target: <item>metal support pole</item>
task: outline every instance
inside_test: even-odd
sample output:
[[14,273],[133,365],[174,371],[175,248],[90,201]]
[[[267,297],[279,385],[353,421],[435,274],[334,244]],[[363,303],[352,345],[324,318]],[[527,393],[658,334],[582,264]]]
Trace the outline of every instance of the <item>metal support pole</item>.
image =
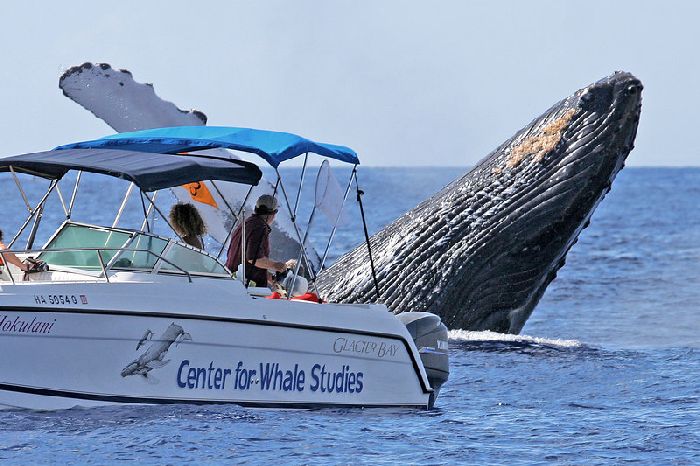
[[19,237],[20,237],[24,230],[35,215],[37,210],[43,205],[53,190],[55,186],[55,181],[52,181],[49,188],[45,194],[34,209],[30,209],[30,214],[22,225],[17,233],[7,247],[11,249],[13,245]]
[[15,172],[13,167],[11,165],[9,168],[11,173],[12,173],[14,181],[18,188],[26,206],[30,214],[34,213],[30,205],[27,197]]
[[57,193],[66,218],[67,219],[70,217],[69,212],[65,203],[65,201],[61,192],[60,187],[57,182],[56,189]]
[[[292,214],[292,210],[289,201],[284,185],[281,181],[281,176],[279,172],[277,167],[275,167],[275,171],[278,177],[278,183],[282,191],[290,215]],[[306,263],[310,278],[314,279],[316,275],[311,263],[306,253],[303,243],[301,243],[301,248],[303,252],[303,257]],[[302,242],[302,236],[299,229],[295,219],[292,219],[292,224],[293,224],[298,241]]]
[[98,248],[96,251],[98,256],[98,259],[103,271],[103,274],[108,284],[110,282],[105,265],[101,252]]
[[[316,210],[315,205],[310,215],[307,225],[307,229],[305,233],[304,238],[302,242],[298,259],[294,270],[293,279],[291,285],[292,290],[287,290],[287,299],[292,299],[291,293],[292,292],[301,266],[302,255],[305,251],[305,243],[308,237],[309,232]],[[316,288],[314,282],[314,288],[316,291],[317,296],[319,291]]]
[[178,234],[176,230],[170,222],[168,218],[165,216],[163,214],[160,210],[155,204],[155,193],[153,199],[151,199],[142,189],[141,192],[142,198],[145,196],[148,200],[150,204],[149,209],[152,207],[165,221],[180,239],[182,240],[182,237]]
[[[142,209],[144,214],[144,218],[145,228],[148,228],[148,224],[147,220],[148,216],[148,212],[144,201],[144,193],[141,189],[140,193],[140,197],[142,206]],[[144,225],[143,223],[141,228],[142,230],[144,229]],[[146,230],[147,232],[151,232],[147,229]]]
[[[329,250],[331,244],[334,238],[337,228],[338,223],[342,214],[342,207],[336,218],[327,244],[322,257],[320,266],[320,270],[323,270],[324,266]],[[343,199],[343,206],[344,206],[350,191],[353,180],[355,178],[356,174],[357,165],[355,165],[351,173],[348,185],[347,185]]]
[[[148,223],[148,217],[153,213],[153,220],[152,220],[148,231],[154,231],[155,225],[155,215],[153,212],[155,206],[155,202],[158,192],[159,191],[155,191],[152,200],[149,197],[150,204],[151,204],[148,208],[146,212],[144,222],[141,227],[142,231]],[[164,218],[162,213],[156,207],[156,211]],[[168,224],[172,227],[168,221]],[[167,223],[167,218],[166,221]]]
[[70,219],[74,205],[77,194],[77,193],[81,178],[83,172],[82,171],[78,171],[75,184],[71,198],[69,206],[68,215],[68,219]]
[[32,249],[38,229],[42,219],[43,215],[44,205],[41,205],[35,213],[35,220],[27,240],[26,249],[28,250]]
[[130,183],[129,187],[128,187],[122,202],[119,208],[112,225],[112,229],[116,227],[119,221],[124,210],[128,200],[135,185],[134,183]]
[[[43,217],[43,212],[46,204],[42,204],[35,212],[35,221],[27,241],[26,249],[28,250],[33,248],[34,243],[37,232]],[[51,185],[58,191],[58,180],[52,180]],[[61,200],[62,204],[63,202],[62,198]],[[64,211],[65,213],[65,206]]]
[[308,151],[305,155],[303,166],[300,178],[300,182],[295,202],[292,216],[293,222],[296,217],[298,206],[303,185],[308,158]]
[[[245,258],[245,252],[246,247],[245,238],[245,221],[243,219],[241,227],[242,228],[241,233],[241,270],[242,268],[241,277],[241,281],[244,287],[246,287],[245,274],[246,265]],[[242,209],[243,214],[243,218],[245,219],[244,215],[245,213],[245,203]]]

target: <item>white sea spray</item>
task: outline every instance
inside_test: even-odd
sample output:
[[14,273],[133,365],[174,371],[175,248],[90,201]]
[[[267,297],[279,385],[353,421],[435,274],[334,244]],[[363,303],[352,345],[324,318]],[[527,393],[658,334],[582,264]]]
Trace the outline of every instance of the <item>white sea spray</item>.
[[527,342],[545,345],[572,348],[583,346],[581,342],[577,340],[555,339],[529,336],[525,335],[506,334],[489,331],[470,331],[458,329],[449,331],[449,339],[453,341],[493,341],[516,342]]

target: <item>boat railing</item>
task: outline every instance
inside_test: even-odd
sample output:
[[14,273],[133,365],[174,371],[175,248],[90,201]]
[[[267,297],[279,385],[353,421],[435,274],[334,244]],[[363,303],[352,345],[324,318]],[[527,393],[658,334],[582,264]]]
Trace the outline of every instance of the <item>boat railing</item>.
[[[16,280],[7,266],[9,263],[5,255],[9,253],[30,257],[34,254],[55,253],[95,252],[97,257],[101,274],[96,278],[104,278],[109,284],[110,280],[108,273],[114,270],[137,270],[141,272],[156,273],[164,273],[159,265],[166,263],[178,271],[184,274],[188,279],[189,283],[192,283],[192,274],[186,270],[159,254],[149,249],[141,249],[123,248],[59,248],[28,250],[9,250],[11,249],[0,250],[0,258],[5,265],[7,270],[7,274],[14,285]],[[120,256],[124,253],[144,253],[155,258],[153,265],[149,267],[134,267],[130,264],[126,264],[120,263]],[[70,272],[77,273],[85,272],[78,267],[61,264],[55,266],[70,268]],[[85,273],[87,275],[94,278],[94,275]],[[108,253],[112,256],[104,256]],[[49,266],[53,265],[49,262]]]

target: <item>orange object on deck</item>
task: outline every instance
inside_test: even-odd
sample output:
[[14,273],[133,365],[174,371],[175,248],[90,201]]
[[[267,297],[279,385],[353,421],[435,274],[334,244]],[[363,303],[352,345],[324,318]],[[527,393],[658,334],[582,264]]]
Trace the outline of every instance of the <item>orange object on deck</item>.
[[309,301],[317,303],[321,303],[321,301],[318,296],[314,293],[312,292],[308,292],[304,294],[299,296],[293,297],[292,300],[296,300]]

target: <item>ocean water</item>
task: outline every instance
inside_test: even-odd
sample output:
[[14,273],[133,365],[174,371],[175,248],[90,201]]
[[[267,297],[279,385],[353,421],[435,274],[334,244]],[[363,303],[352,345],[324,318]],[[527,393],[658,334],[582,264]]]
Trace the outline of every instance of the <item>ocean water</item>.
[[[125,406],[52,412],[0,411],[0,460],[8,464],[47,463],[112,463],[128,461],[150,464],[200,463],[409,464],[700,464],[700,168],[625,168],[569,255],[564,266],[519,336],[452,330],[450,342],[451,374],[433,411],[355,409],[300,411],[246,409],[234,406]],[[359,172],[370,231],[375,231],[434,192],[465,170],[454,168],[365,168]],[[84,179],[74,219],[110,224],[125,184],[95,176]],[[10,176],[0,177],[0,226],[10,238],[27,212]],[[334,258],[363,240],[353,194],[348,223],[338,233],[330,255]],[[37,236],[41,245],[64,214],[55,200]],[[36,203],[47,182],[22,179],[29,199]],[[314,245],[322,250],[329,227],[319,222]],[[125,222],[139,223],[140,205],[130,205]],[[290,187],[298,183],[299,169],[283,170]],[[350,172],[340,169],[335,172],[343,184]],[[303,203],[300,218],[307,218],[310,206]],[[65,198],[70,197],[70,182],[61,187]]]

